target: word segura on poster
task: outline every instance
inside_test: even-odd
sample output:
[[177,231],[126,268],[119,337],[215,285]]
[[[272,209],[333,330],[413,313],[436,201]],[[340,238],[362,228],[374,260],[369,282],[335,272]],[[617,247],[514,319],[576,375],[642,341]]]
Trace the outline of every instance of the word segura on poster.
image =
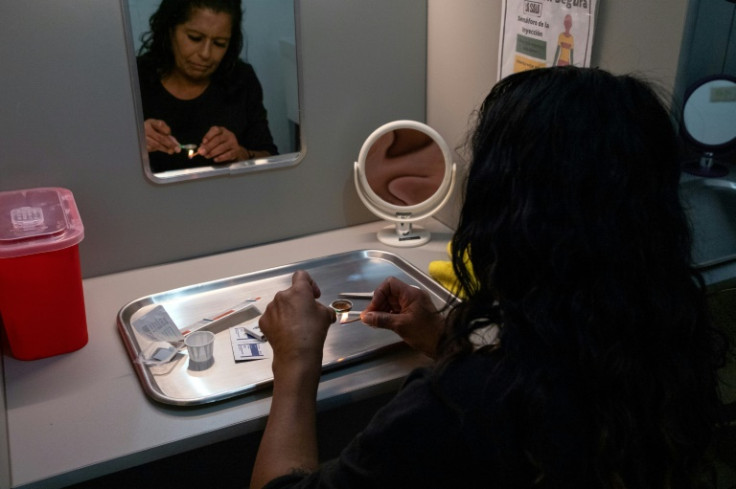
[[510,74],[530,69],[562,65],[589,66],[590,62],[597,0],[504,0],[499,59],[499,79]]

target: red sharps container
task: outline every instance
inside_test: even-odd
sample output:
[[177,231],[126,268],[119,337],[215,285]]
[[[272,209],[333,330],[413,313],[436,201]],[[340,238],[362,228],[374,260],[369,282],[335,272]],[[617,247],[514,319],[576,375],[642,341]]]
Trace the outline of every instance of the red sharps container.
[[21,360],[32,360],[74,351],[83,347],[88,340],[78,244],[84,237],[83,225],[71,191],[61,188],[37,188],[23,190],[0,192],[0,315],[12,356]]

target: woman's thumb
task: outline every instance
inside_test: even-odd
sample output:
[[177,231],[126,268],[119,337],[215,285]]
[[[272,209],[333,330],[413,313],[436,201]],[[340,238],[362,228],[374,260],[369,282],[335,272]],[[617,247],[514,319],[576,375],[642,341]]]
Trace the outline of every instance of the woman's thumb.
[[361,315],[361,321],[366,324],[375,328],[390,329],[391,314],[382,312],[371,311],[369,312],[363,312]]

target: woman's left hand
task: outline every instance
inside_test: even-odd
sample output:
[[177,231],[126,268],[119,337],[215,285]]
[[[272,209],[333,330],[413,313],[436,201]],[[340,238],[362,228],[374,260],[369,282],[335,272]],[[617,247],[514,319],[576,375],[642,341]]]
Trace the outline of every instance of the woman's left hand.
[[198,154],[206,158],[210,158],[216,163],[221,163],[233,161],[240,161],[248,159],[248,151],[239,145],[237,138],[234,133],[222,126],[212,126],[204,136],[198,150]]

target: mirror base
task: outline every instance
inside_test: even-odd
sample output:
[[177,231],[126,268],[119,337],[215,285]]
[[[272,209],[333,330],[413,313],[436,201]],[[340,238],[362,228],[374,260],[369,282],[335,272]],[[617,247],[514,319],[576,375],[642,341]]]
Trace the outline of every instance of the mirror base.
[[408,233],[402,235],[398,234],[396,226],[387,226],[377,233],[378,240],[382,243],[394,247],[417,247],[425,244],[429,242],[431,238],[431,233],[419,226],[413,226]]
[[702,161],[692,161],[688,162],[683,165],[683,171],[693,175],[710,178],[720,178],[726,176],[729,172],[728,168],[721,164],[712,161],[705,166]]

